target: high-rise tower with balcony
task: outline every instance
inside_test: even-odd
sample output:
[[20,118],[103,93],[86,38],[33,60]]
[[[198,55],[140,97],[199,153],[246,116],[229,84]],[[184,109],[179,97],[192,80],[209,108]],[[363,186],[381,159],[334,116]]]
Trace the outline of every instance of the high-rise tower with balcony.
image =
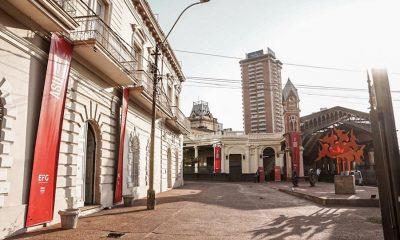
[[270,49],[268,48],[266,53],[262,50],[257,51],[246,54],[246,59],[240,61],[242,76],[242,91],[244,122],[244,129],[246,134],[251,133],[277,133],[284,132],[282,97],[282,90],[281,73],[282,63],[275,57],[275,53]]

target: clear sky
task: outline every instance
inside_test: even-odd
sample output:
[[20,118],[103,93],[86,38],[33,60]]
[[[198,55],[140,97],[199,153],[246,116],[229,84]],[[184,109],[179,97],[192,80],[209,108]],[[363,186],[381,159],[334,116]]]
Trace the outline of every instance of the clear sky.
[[[396,0],[246,0],[212,0],[208,3],[195,6],[187,11],[174,30],[169,39],[170,43],[175,50],[181,50],[239,57],[244,57],[246,53],[269,47],[274,50],[278,59],[285,63],[289,63],[361,70],[363,72],[336,71],[283,65],[282,74],[283,86],[289,77],[295,85],[311,85],[367,89],[365,69],[373,67],[384,67],[388,69],[392,90],[400,90],[400,1]],[[242,96],[239,82],[222,82],[212,81],[202,85],[192,77],[218,78],[236,80],[241,80],[239,60],[198,55],[180,52],[175,52],[188,79],[184,84],[181,99],[181,108],[185,114],[189,116],[193,101],[202,100],[208,101],[213,115],[224,124],[224,128],[243,129]],[[334,91],[299,87],[301,116],[317,111],[323,107],[341,106],[367,112],[369,104],[367,92],[354,91]],[[157,16],[161,27],[167,32],[181,11],[196,0],[148,0]],[[392,98],[399,100],[394,102],[396,117],[400,119],[400,93],[394,93]],[[219,87],[215,84],[224,85]]]

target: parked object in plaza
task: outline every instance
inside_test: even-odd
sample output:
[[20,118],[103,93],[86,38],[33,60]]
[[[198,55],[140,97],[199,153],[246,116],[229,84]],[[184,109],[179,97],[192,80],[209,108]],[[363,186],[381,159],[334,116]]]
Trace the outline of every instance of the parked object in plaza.
[[295,170],[292,175],[292,181],[293,187],[297,187],[298,185],[298,178],[297,173]]
[[132,194],[130,195],[123,195],[123,200],[125,208],[126,207],[130,207],[134,205],[135,196]]
[[310,169],[309,172],[308,180],[311,186],[314,187],[317,181],[318,181],[318,177],[316,171],[313,170],[315,169]]
[[363,179],[361,171],[357,170],[351,170],[350,175],[356,176],[355,177],[355,183],[356,185],[360,185],[360,187],[363,183]]
[[67,209],[58,212],[60,216],[61,220],[61,228],[66,229],[74,229],[77,227],[78,219],[80,211],[79,209]]

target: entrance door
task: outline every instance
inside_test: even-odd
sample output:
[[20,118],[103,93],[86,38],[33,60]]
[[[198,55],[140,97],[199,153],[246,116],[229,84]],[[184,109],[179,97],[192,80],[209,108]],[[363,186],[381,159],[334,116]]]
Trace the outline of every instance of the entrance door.
[[274,173],[275,165],[275,150],[269,147],[263,151],[263,162],[264,172],[266,177],[265,178],[266,181],[274,181],[275,179],[275,171]]
[[214,157],[208,157],[206,158],[207,162],[207,172],[209,173],[213,173],[214,171]]
[[242,179],[242,163],[241,165],[242,159],[242,155],[238,154],[232,154],[230,155],[229,156],[229,175],[230,181],[241,181]]
[[92,127],[91,127],[89,123],[87,127],[86,145],[86,149],[85,170],[85,196],[84,203],[88,205],[96,204],[95,203],[95,190],[94,192],[95,186],[95,152],[96,148],[95,135]]

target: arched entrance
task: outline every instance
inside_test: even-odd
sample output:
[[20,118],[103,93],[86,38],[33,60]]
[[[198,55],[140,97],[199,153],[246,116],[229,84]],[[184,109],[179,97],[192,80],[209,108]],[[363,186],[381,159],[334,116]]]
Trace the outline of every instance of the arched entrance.
[[275,176],[274,172],[275,164],[275,152],[273,148],[269,147],[268,147],[264,149],[263,154],[263,164],[265,176],[265,180],[268,181],[273,181]]
[[86,137],[85,161],[84,168],[84,182],[85,180],[84,188],[84,205],[92,205],[96,203],[95,199],[96,173],[96,142],[95,133],[93,128],[91,124],[87,124]]
[[168,188],[172,188],[172,165],[171,161],[172,163],[171,149],[168,149],[167,156],[167,186]]

